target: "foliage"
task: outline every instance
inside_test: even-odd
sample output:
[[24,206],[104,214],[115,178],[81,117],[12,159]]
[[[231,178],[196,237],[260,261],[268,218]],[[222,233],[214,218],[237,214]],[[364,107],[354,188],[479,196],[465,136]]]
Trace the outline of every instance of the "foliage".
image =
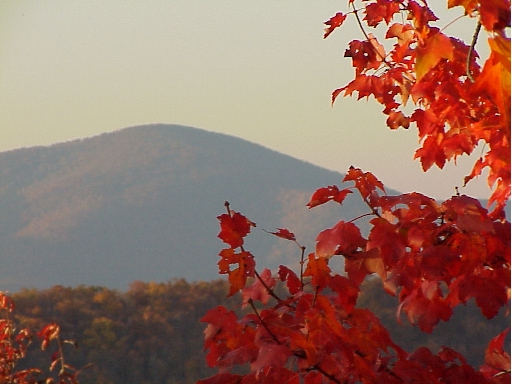
[[[394,342],[376,315],[370,311],[356,306],[362,284],[368,276],[379,276],[386,292],[398,298],[397,320],[403,312],[409,321],[424,332],[431,333],[440,321],[449,321],[456,307],[473,300],[488,320],[510,305],[510,223],[506,221],[504,209],[510,195],[510,41],[504,30],[510,26],[510,3],[506,0],[486,1],[448,1],[448,7],[460,6],[466,16],[476,19],[477,29],[470,45],[447,35],[434,24],[438,19],[425,2],[410,0],[375,0],[363,2],[358,10],[353,0],[349,0],[350,15],[356,18],[366,39],[351,41],[344,57],[350,57],[356,74],[349,84],[333,92],[332,99],[357,92],[359,98],[373,96],[383,107],[390,129],[418,127],[420,147],[415,154],[426,171],[434,165],[442,169],[446,162],[473,152],[480,142],[484,142],[484,152],[464,182],[469,181],[487,169],[490,189],[489,211],[473,198],[459,194],[441,203],[417,192],[388,197],[383,185],[373,174],[351,166],[343,180],[345,185],[324,187],[316,191],[307,205],[311,208],[331,201],[341,205],[348,193],[357,192],[369,209],[370,231],[365,237],[353,220],[341,222],[317,234],[315,251],[308,254],[288,229],[278,229],[274,235],[296,243],[301,251],[300,272],[281,265],[274,275],[269,269],[257,270],[255,257],[243,246],[255,223],[226,205],[227,213],[219,216],[221,231],[218,237],[228,245],[220,252],[219,273],[228,275],[230,285],[229,296],[241,291],[243,307],[251,310],[242,316],[221,306],[212,309],[201,319],[206,323],[205,344],[207,364],[220,370],[217,374],[198,383],[392,383],[414,382],[437,383],[510,383],[510,357],[503,347],[508,328],[489,340],[483,365],[477,370],[470,366],[463,354],[444,346],[435,353],[423,346],[410,353]],[[478,64],[475,44],[481,28],[489,34],[490,54],[481,68]],[[373,28],[384,27],[386,38],[397,41],[388,52],[374,35],[366,32],[362,22]],[[339,12],[326,23],[325,37],[344,24],[347,14]],[[331,258],[344,257],[344,274],[334,273],[329,264]],[[247,367],[249,373],[238,374],[231,371],[238,365]],[[280,282],[286,285],[286,293],[278,293],[275,288]],[[406,103],[410,100],[416,105],[412,113],[407,112]]]
[[36,368],[20,368],[22,360],[26,358],[28,348],[34,337],[33,332],[28,328],[17,329],[17,324],[12,318],[14,307],[14,303],[12,299],[3,293],[0,293],[0,308],[4,315],[0,320],[0,383],[5,384],[33,384],[37,383],[56,384],[78,384],[78,376],[80,371],[71,366],[65,362],[63,350],[63,343],[75,344],[69,340],[63,340],[60,334],[60,328],[58,324],[52,323],[45,325],[37,335],[41,342],[41,349],[46,351],[54,340],[57,345],[57,349],[52,354],[48,372],[45,373],[42,369]]

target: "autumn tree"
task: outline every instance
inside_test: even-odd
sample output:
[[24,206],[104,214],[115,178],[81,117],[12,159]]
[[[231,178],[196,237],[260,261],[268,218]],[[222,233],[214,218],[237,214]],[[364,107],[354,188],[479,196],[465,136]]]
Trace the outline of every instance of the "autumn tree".
[[[310,209],[325,203],[342,205],[347,194],[358,193],[368,208],[368,215],[341,222],[317,234],[315,252],[308,253],[288,229],[279,229],[271,234],[297,244],[300,261],[297,269],[281,265],[277,271],[257,269],[254,256],[244,247],[245,239],[256,225],[226,203],[226,212],[218,217],[221,229],[219,237],[227,246],[220,251],[219,272],[228,275],[230,296],[241,291],[243,314],[221,306],[209,310],[201,320],[207,324],[204,343],[208,365],[218,368],[219,373],[199,383],[315,383],[510,383],[510,356],[503,348],[508,329],[495,336],[482,351],[485,357],[483,366],[477,369],[469,365],[462,354],[445,346],[434,352],[424,346],[409,352],[395,343],[373,312],[356,306],[362,283],[370,276],[380,277],[384,291],[396,298],[397,321],[403,317],[428,334],[442,321],[449,321],[455,307],[474,301],[487,320],[495,317],[504,308],[508,311],[510,296],[510,225],[505,216],[505,208],[510,196],[510,39],[506,34],[510,24],[510,4],[508,0],[448,0],[448,8],[457,7],[463,17],[474,20],[475,31],[469,43],[448,35],[438,25],[438,18],[424,0],[370,0],[359,3],[349,0],[347,11],[337,13],[326,22],[325,38],[342,26],[347,17],[356,18],[363,39],[350,41],[345,53],[354,67],[354,79],[332,93],[333,104],[340,95],[374,99],[381,104],[389,129],[417,127],[420,145],[414,155],[421,163],[424,171],[472,153],[480,144],[483,148],[464,184],[486,172],[491,194],[486,208],[475,198],[458,194],[441,203],[418,192],[388,197],[383,184],[372,174],[354,167],[348,170],[341,186],[331,185],[315,191],[307,205]],[[485,33],[490,53],[480,66],[475,42]],[[329,264],[333,257],[344,257],[344,272],[333,270]],[[369,218],[370,232],[364,236],[357,223]],[[381,31],[383,36],[376,36],[368,30]]]

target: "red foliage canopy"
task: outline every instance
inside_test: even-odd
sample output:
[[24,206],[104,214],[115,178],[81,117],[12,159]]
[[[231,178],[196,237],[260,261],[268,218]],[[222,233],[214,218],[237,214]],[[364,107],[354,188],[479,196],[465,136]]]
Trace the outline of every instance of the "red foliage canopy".
[[[485,317],[492,318],[510,302],[510,223],[505,218],[504,208],[510,196],[510,41],[503,29],[510,27],[510,4],[508,0],[448,0],[448,7],[460,6],[466,16],[476,19],[477,28],[470,46],[446,34],[432,23],[439,20],[425,2],[410,0],[365,0],[359,9],[349,0],[350,14],[357,19],[365,39],[351,41],[344,55],[352,60],[354,79],[347,85],[334,91],[331,99],[357,92],[359,98],[373,96],[383,107],[390,129],[417,127],[420,141],[415,157],[420,159],[425,171],[434,165],[442,168],[447,161],[472,153],[480,142],[485,142],[485,153],[476,162],[467,182],[488,168],[491,212],[470,196],[458,195],[440,203],[420,193],[387,196],[383,184],[372,174],[351,166],[343,180],[343,188],[333,185],[321,188],[314,192],[307,206],[312,208],[330,201],[342,205],[348,193],[357,192],[369,209],[371,231],[364,237],[354,220],[340,222],[317,234],[315,252],[307,255],[293,233],[281,228],[271,234],[297,243],[302,254],[299,275],[283,265],[274,276],[267,268],[257,273],[252,255],[243,248],[243,240],[253,223],[238,212],[221,215],[221,238],[229,247],[220,252],[219,272],[229,274],[230,295],[241,290],[244,307],[251,311],[241,315],[221,307],[210,310],[202,320],[207,323],[205,346],[208,364],[219,368],[219,374],[199,382],[203,384],[221,383],[402,383],[407,382],[442,383],[510,383],[510,356],[502,349],[507,330],[491,340],[485,353],[485,365],[478,370],[471,367],[460,353],[445,347],[435,354],[425,347],[409,353],[392,341],[390,335],[373,313],[355,307],[362,283],[369,274],[381,277],[386,292],[397,297],[397,319],[403,312],[409,321],[429,334],[440,321],[449,321],[454,308],[473,299]],[[476,61],[475,42],[481,27],[489,33],[490,54],[481,68]],[[364,31],[363,22],[372,27],[385,25],[385,39],[395,39],[395,45],[387,53],[376,37]],[[343,25],[348,13],[339,12],[326,22],[325,38]],[[334,257],[344,257],[344,274],[333,273],[328,263]],[[235,365],[247,365],[250,373],[243,375],[229,373]],[[416,108],[408,113],[404,107],[411,100]],[[285,293],[275,293],[280,282],[286,287]]]

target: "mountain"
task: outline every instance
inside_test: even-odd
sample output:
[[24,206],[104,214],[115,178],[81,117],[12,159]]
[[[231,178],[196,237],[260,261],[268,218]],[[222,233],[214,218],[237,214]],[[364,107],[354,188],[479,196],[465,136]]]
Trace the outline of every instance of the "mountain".
[[247,249],[253,252],[260,267],[276,268],[281,263],[298,265],[300,253],[296,246],[267,234],[262,229],[271,230],[284,226],[297,234],[299,241],[311,250],[317,233],[343,218],[350,219],[368,211],[356,196],[349,196],[343,208],[328,205],[309,210],[305,206],[314,190],[323,186],[340,183],[343,175],[316,166],[234,137],[178,125],[148,125],[128,128],[90,138],[61,143],[46,147],[24,148],[0,153],[0,252],[2,263],[0,274],[0,290],[16,291],[22,287],[45,288],[58,284],[67,286],[94,285],[124,290],[135,280],[162,282],[175,278],[184,278],[190,281],[218,279],[217,269],[218,253],[223,246],[217,236],[219,230],[216,216],[225,212],[224,201],[229,201],[232,209],[242,212],[258,225],[247,241]]

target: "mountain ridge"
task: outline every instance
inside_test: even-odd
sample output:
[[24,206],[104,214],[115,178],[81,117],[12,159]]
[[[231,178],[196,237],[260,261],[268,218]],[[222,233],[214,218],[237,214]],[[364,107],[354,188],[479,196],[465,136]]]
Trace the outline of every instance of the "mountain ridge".
[[329,204],[310,211],[304,206],[315,189],[323,186],[340,183],[343,175],[291,157],[236,137],[185,126],[164,124],[152,124],[131,127],[91,137],[51,145],[17,149],[0,153],[0,171],[3,177],[0,192],[0,250],[5,266],[0,273],[0,289],[13,291],[24,287],[45,288],[55,284],[68,285],[101,285],[111,288],[125,289],[133,280],[164,281],[174,278],[185,278],[191,281],[217,279],[217,255],[223,244],[217,239],[218,225],[215,218],[224,211],[223,202],[229,201],[233,209],[245,214],[259,225],[246,243],[263,265],[274,268],[280,263],[295,263],[296,250],[266,234],[259,227],[271,230],[278,227],[289,227],[310,250],[314,245],[314,235],[343,218],[350,219],[367,211],[357,198],[351,195],[342,209]]

